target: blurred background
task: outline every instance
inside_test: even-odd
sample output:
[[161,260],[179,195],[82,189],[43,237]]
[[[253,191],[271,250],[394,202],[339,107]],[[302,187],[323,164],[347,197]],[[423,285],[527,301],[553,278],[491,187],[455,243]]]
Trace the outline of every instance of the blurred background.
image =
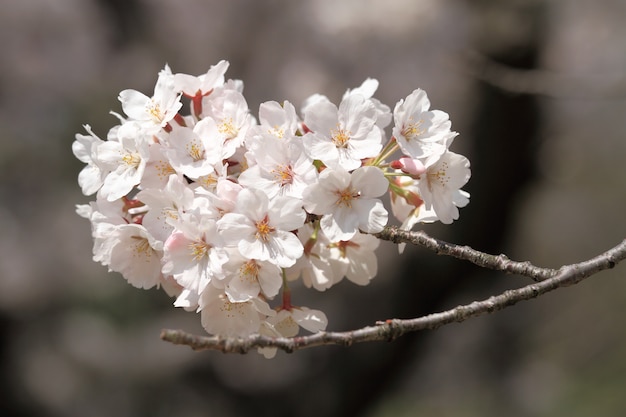
[[[102,137],[116,121],[108,112],[121,110],[116,94],[127,87],[151,94],[159,70],[168,62],[174,71],[199,75],[223,58],[231,62],[227,76],[244,80],[246,98],[254,115],[263,100],[289,100],[297,106],[310,94],[321,92],[337,103],[346,89],[356,87],[368,76],[381,81],[376,97],[391,106],[419,86],[428,92],[433,107],[448,112],[458,136],[452,150],[467,155],[472,162],[471,203],[451,227],[427,226],[433,236],[551,268],[593,257],[623,240],[626,167],[626,0],[489,1],[411,0],[206,1],[202,0],[4,0],[0,16],[2,55],[0,62],[0,414],[4,416],[132,417],[149,416],[590,416],[619,416],[626,407],[625,265],[579,284],[492,315],[401,338],[395,342],[309,349],[267,360],[253,352],[245,356],[198,352],[159,340],[160,328],[180,328],[202,335],[199,315],[174,309],[164,292],[136,290],[92,260],[89,223],[75,214],[75,204],[87,202],[75,180],[82,166],[72,155],[71,142],[86,122]],[[528,283],[527,279],[490,272],[413,247],[400,258],[392,244],[383,243],[379,251],[379,275],[365,288],[344,282],[323,294],[295,287],[295,302],[327,312],[330,330],[347,330],[392,317],[407,318],[445,309]]]

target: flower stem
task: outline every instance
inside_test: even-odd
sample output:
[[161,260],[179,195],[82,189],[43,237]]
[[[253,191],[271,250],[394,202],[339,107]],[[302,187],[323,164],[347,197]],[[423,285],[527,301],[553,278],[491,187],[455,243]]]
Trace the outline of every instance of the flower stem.
[[396,141],[395,137],[392,136],[389,141],[380,153],[369,165],[375,166],[379,166],[384,160],[390,156],[400,148]]

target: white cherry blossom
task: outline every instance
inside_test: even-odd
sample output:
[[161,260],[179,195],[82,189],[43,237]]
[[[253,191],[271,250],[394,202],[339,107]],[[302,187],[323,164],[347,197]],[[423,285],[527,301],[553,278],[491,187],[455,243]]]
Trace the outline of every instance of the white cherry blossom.
[[298,119],[295,108],[289,101],[285,101],[281,104],[275,101],[269,101],[261,104],[259,108],[259,118],[260,124],[258,127],[259,133],[266,133],[274,136],[280,139],[293,137],[296,133],[298,129]]
[[336,242],[330,245],[331,257],[331,263],[335,266],[336,270],[335,274],[338,278],[337,282],[345,276],[349,280],[354,283],[360,285],[367,285],[370,281],[377,273],[378,269],[377,258],[375,252],[380,242],[377,238],[369,234],[357,233],[349,240]]
[[200,96],[209,94],[215,88],[223,86],[225,80],[224,75],[229,66],[229,62],[223,60],[214,65],[204,74],[197,76],[181,73],[174,74],[173,81],[173,85],[177,90],[182,91],[187,97],[193,97],[199,94]]
[[187,209],[191,208],[194,202],[194,194],[182,177],[174,174],[170,176],[166,185],[163,189],[157,188],[149,188],[141,191],[137,194],[137,198],[148,206],[148,210],[143,218],[142,224],[151,232],[154,237],[164,243],[174,230],[174,222],[178,220],[181,214]]
[[258,298],[253,298],[249,300],[241,302],[234,302],[230,300],[224,291],[213,286],[209,286],[203,292],[199,301],[199,309],[201,313],[201,322],[206,331],[211,334],[217,334],[227,337],[244,337],[259,332],[262,320],[275,314],[266,302]]
[[149,148],[140,140],[136,136],[141,134],[137,125],[131,122],[121,126],[117,131],[118,137],[118,141],[108,140],[99,144],[96,150],[97,156],[99,163],[110,171],[106,176],[101,189],[101,193],[110,201],[118,199],[126,195],[136,186],[140,184],[149,156]]
[[218,279],[223,277],[223,265],[227,262],[228,258],[221,239],[218,233],[215,220],[203,216],[199,216],[192,213],[184,213],[176,224],[175,230],[165,242],[162,272],[167,275],[172,275],[178,283],[193,294],[199,296],[213,278]]
[[376,109],[370,100],[366,100],[361,94],[352,94],[343,99],[338,109],[334,104],[323,100],[307,106],[304,116],[304,122],[310,132],[306,133],[302,139],[306,151],[312,159],[320,160],[327,166],[333,168],[342,168],[350,171],[360,167],[363,159],[375,157],[382,148],[382,136],[381,131],[376,125]]
[[114,228],[107,233],[108,237],[111,241],[110,245],[109,270],[120,272],[131,285],[139,288],[148,289],[159,285],[162,277],[160,260],[162,255],[163,243],[155,239],[143,226],[135,224],[124,224]]
[[[71,151],[85,166],[77,177],[84,195],[95,195],[95,200],[77,207],[77,213],[90,222],[93,241],[93,260],[120,274],[132,285],[139,288],[160,287],[175,300],[173,306],[200,313],[201,324],[208,333],[221,337],[243,337],[259,333],[270,337],[294,337],[301,327],[310,332],[325,331],[328,321],[324,312],[297,305],[293,282],[300,279],[304,287],[326,292],[344,278],[358,285],[368,285],[379,269],[375,252],[380,242],[374,235],[386,227],[389,215],[381,199],[388,190],[393,214],[406,230],[428,222],[450,223],[459,217],[459,209],[469,203],[469,194],[461,189],[471,176],[468,159],[449,150],[456,136],[446,113],[431,109],[426,93],[418,88],[395,105],[394,111],[374,97],[380,83],[368,77],[360,86],[346,91],[338,107],[322,94],[314,94],[305,101],[299,116],[290,101],[266,101],[259,106],[258,120],[249,112],[241,80],[225,80],[228,61],[220,61],[203,75],[173,74],[167,65],[159,74],[151,97],[130,88],[118,94],[124,114],[112,113],[118,120],[102,140],[85,124],[86,134],[76,134]],[[258,349],[267,358],[275,356],[276,348]],[[391,140],[386,141],[385,128],[394,120]],[[400,150],[404,156],[392,156]]]
[[141,123],[145,128],[161,128],[166,126],[168,122],[173,119],[182,106],[180,99],[180,93],[174,88],[173,75],[167,65],[160,73],[157,83],[154,90],[154,94],[150,97],[134,89],[127,89],[120,92],[119,97],[124,112],[131,119]]
[[264,261],[270,261],[281,267],[288,267],[293,265],[303,252],[303,248],[299,240],[292,231],[297,229],[303,225],[306,217],[300,201],[294,198],[279,196],[270,201],[266,195],[260,190],[244,188],[238,195],[235,211],[224,215],[218,222],[220,232],[227,244],[236,246],[244,257]]
[[229,260],[224,266],[227,284],[225,288],[225,292],[231,302],[241,302],[250,300],[257,297],[261,294],[267,299],[271,299],[277,295],[282,285],[282,276],[281,269],[273,263],[254,259],[249,259],[241,255],[238,250],[233,250],[229,252]]
[[89,135],[75,134],[75,140],[72,145],[72,150],[76,158],[82,162],[87,164],[80,172],[78,178],[78,182],[84,195],[91,195],[97,192],[103,184],[105,178],[109,171],[103,165],[98,159],[97,154],[97,147],[104,142],[97,136],[93,132],[89,125],[83,125]]
[[332,242],[351,239],[360,230],[370,233],[376,233],[382,231],[387,222],[388,214],[379,198],[387,191],[389,184],[380,169],[369,166],[358,168],[352,174],[343,169],[326,169],[320,174],[318,182],[311,185],[304,191],[304,207],[308,212],[322,216],[320,223],[322,229]]
[[335,268],[331,264],[331,260],[330,242],[321,229],[315,229],[308,223],[298,230],[298,237],[302,243],[304,248],[303,256],[299,258],[293,266],[286,270],[287,279],[291,281],[301,277],[304,284],[307,288],[312,287],[319,291],[324,291],[328,289],[336,283],[336,277]]
[[394,121],[393,135],[404,154],[413,158],[425,159],[430,158],[437,158],[444,153],[447,147],[447,141],[457,134],[450,132],[451,124],[447,113],[437,110],[429,110],[430,102],[425,92],[420,89],[416,89],[405,99],[398,102],[393,111]]
[[459,189],[466,184],[470,177],[470,164],[468,159],[461,155],[448,151],[435,162],[426,168],[426,172],[420,176],[418,187],[420,196],[424,201],[427,210],[432,208],[441,222],[448,225],[458,218],[459,214],[458,207],[466,205],[468,201],[469,194],[459,194]]
[[290,140],[280,139],[268,134],[263,134],[251,142],[248,160],[254,158],[255,164],[242,173],[239,178],[239,183],[246,187],[256,188],[264,191],[269,198],[273,198],[278,195],[302,198],[302,194],[305,188],[317,180],[317,171],[312,160],[305,152],[299,140]]

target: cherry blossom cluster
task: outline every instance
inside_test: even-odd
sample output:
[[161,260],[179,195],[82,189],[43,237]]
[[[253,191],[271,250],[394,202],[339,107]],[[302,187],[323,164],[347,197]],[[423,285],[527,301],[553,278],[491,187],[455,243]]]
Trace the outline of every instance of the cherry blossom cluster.
[[[173,72],[166,66],[160,73],[152,96],[128,88],[118,95],[124,115],[112,113],[119,121],[102,140],[86,125],[86,134],[77,134],[72,147],[75,156],[86,165],[77,178],[84,195],[96,195],[95,201],[76,207],[79,214],[92,222],[94,260],[117,272],[136,288],[160,287],[176,299],[173,305],[201,313],[201,323],[209,334],[237,337],[259,333],[271,336],[295,336],[301,327],[313,333],[325,329],[328,321],[323,312],[293,304],[289,284],[300,279],[305,286],[324,291],[345,278],[359,285],[366,285],[377,274],[376,236],[388,223],[388,212],[381,199],[388,193],[392,213],[407,231],[419,223],[439,221],[449,224],[459,217],[458,208],[469,203],[469,194],[461,189],[471,176],[468,159],[448,150],[455,137],[447,113],[431,109],[426,93],[417,88],[392,109],[373,97],[379,82],[368,78],[360,87],[346,91],[338,106],[320,94],[306,99],[299,114],[289,101],[261,103],[256,120],[248,108],[241,81],[224,79],[229,63],[223,60],[199,77]],[[276,350],[264,349],[261,353],[271,358]]]

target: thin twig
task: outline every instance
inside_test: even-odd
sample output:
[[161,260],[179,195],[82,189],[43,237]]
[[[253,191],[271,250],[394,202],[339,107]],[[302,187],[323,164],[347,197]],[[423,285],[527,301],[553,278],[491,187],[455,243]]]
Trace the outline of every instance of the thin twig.
[[409,243],[421,246],[433,251],[437,254],[451,256],[460,259],[468,261],[482,267],[512,274],[516,274],[528,277],[537,282],[539,282],[554,276],[558,271],[554,269],[537,267],[528,262],[520,262],[511,260],[505,255],[493,255],[478,251],[468,246],[462,246],[436,239],[431,237],[423,231],[405,231],[393,226],[389,226],[375,236],[381,239],[390,241],[394,243]]
[[[345,346],[368,341],[390,341],[407,333],[428,329],[435,329],[447,324],[464,321],[470,318],[500,310],[522,301],[532,299],[558,288],[575,284],[603,270],[612,268],[626,258],[626,239],[617,246],[589,260],[575,264],[563,266],[551,277],[518,289],[508,290],[498,295],[440,312],[413,319],[394,319],[378,322],[373,326],[369,326],[356,330],[344,332],[321,332],[310,335],[290,338],[275,338],[258,335],[242,338],[225,338],[217,336],[208,337],[189,334],[180,330],[162,330],[161,338],[172,343],[186,345],[195,350],[219,350],[225,353],[245,353],[252,349],[262,347],[273,347],[289,352],[305,348],[324,345],[340,345]],[[471,252],[462,247],[462,251]],[[500,269],[496,266],[492,269]]]

